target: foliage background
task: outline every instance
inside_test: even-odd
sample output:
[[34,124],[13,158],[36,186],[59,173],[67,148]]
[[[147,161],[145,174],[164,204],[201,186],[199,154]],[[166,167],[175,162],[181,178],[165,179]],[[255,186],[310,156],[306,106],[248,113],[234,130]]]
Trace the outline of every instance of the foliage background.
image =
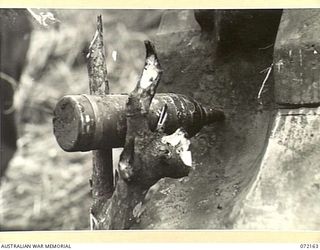
[[[5,177],[1,180],[0,197],[0,230],[66,230],[89,229],[89,212],[91,201],[89,182],[92,167],[91,162],[91,153],[66,153],[57,144],[53,135],[52,122],[52,114],[56,103],[63,95],[88,93],[88,80],[85,56],[90,42],[95,32],[96,20],[97,15],[102,14],[104,26],[104,39],[106,47],[108,73],[111,92],[116,93],[130,92],[136,82],[143,66],[145,54],[143,40],[153,38],[159,26],[162,10],[59,10],[36,10],[52,12],[59,21],[46,27],[39,25],[30,15],[34,28],[31,38],[31,43],[28,53],[28,62],[23,73],[19,90],[16,94],[17,117],[19,133],[18,150],[10,165]],[[116,166],[120,150],[116,149],[114,153],[114,164]],[[111,57],[112,53],[117,54],[116,61]]]

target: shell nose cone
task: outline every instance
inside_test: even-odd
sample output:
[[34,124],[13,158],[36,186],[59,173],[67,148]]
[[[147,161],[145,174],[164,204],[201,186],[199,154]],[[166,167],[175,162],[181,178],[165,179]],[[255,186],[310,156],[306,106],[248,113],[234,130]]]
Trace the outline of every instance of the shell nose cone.
[[221,121],[225,120],[225,114],[222,109],[214,108],[204,108],[204,109],[206,116],[206,123],[207,125],[217,121]]

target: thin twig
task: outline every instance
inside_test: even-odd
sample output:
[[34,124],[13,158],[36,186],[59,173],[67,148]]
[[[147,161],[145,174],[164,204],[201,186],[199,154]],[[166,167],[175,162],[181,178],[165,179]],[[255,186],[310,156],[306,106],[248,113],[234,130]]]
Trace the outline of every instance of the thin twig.
[[[0,72],[0,78],[4,80],[4,82],[8,83],[12,88],[13,92],[17,89],[18,83],[14,78],[7,74],[3,72]],[[7,115],[13,113],[15,110],[14,100],[12,104],[7,110],[6,108],[3,112],[3,114]]]
[[40,12],[40,14],[36,14],[31,8],[27,8],[27,10],[38,23],[43,26],[46,27],[48,26],[47,21],[51,21],[52,23],[61,22],[50,12]]
[[257,48],[260,50],[265,50],[273,46],[274,44],[273,43],[271,44],[261,48]]
[[257,97],[259,101],[261,99],[261,95],[263,90],[265,86],[266,81],[267,81],[272,70],[273,64],[273,63],[265,70],[268,70],[265,79],[264,77],[264,81],[263,81],[258,94],[258,97]]

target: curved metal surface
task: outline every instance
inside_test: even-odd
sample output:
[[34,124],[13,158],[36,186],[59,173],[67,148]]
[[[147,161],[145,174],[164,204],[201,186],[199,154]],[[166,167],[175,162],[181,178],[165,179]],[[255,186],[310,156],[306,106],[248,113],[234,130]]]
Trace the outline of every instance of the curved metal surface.
[[[192,140],[191,144],[195,169],[188,177],[179,181],[168,179],[164,179],[150,191],[148,203],[139,223],[135,228],[162,229],[216,229],[233,228],[234,221],[231,215],[236,204],[244,198],[257,175],[261,161],[265,151],[270,130],[274,117],[273,79],[272,72],[267,80],[260,99],[256,98],[266,77],[266,70],[272,63],[272,46],[267,47],[275,38],[282,11],[269,11],[265,12],[253,11],[235,12],[228,18],[223,11],[213,11],[204,14],[207,20],[216,20],[216,15],[226,18],[223,22],[224,32],[230,31],[230,23],[237,21],[240,16],[244,17],[243,29],[257,17],[259,21],[255,27],[250,24],[252,34],[263,27],[268,30],[269,35],[260,39],[248,39],[246,44],[244,34],[231,34],[242,43],[236,44],[237,40],[223,48],[224,53],[220,53],[219,34],[215,27],[202,29],[195,28],[193,11],[189,10],[182,11],[175,10],[166,12],[161,23],[175,25],[176,30],[171,27],[166,33],[166,25],[161,25],[156,45],[164,71],[160,91],[168,91],[190,95],[206,105],[221,106],[226,112],[226,121],[202,129]],[[263,20],[274,20],[268,23]],[[185,26],[181,28],[183,21]]]

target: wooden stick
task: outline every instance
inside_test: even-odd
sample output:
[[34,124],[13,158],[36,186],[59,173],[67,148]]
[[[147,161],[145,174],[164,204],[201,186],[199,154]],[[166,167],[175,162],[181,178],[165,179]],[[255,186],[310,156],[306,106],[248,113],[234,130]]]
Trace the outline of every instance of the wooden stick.
[[[108,148],[103,150],[97,150],[93,151],[93,162],[92,187],[93,205],[91,209],[93,214],[98,213],[105,201],[111,197],[114,189],[113,182],[113,172],[112,149]],[[89,48],[89,52],[87,56],[88,62],[89,86],[90,90],[90,94],[101,95],[109,94],[109,87],[107,77],[107,72],[105,54],[105,50],[103,42],[103,31],[102,18],[100,14],[97,19],[97,29]]]

